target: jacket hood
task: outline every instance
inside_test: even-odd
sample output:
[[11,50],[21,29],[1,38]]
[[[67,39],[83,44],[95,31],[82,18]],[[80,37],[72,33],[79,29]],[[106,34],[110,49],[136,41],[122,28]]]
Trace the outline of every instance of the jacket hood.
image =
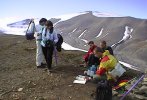
[[104,54],[103,52],[103,57],[111,54],[109,52],[108,50],[105,50]]

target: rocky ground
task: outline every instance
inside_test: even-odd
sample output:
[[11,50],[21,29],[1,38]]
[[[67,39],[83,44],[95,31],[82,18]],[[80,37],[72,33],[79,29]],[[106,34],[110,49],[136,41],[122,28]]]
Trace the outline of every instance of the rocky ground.
[[[92,83],[93,82],[88,82],[84,85],[77,84],[73,84],[73,81],[77,75],[82,74],[85,69],[85,68],[78,66],[82,62],[81,58],[84,53],[79,51],[64,51],[64,50],[60,53],[58,53],[58,64],[59,65],[55,66],[54,62],[53,65],[54,70],[52,74],[48,76],[46,68],[42,69],[40,69],[36,68],[35,63],[35,52],[36,48],[35,45],[35,41],[27,41],[23,36],[5,35],[0,35],[0,100],[93,100],[93,97],[90,95],[95,92],[96,88],[96,84]],[[146,98],[147,90],[147,82],[144,78],[144,82],[140,83],[128,96],[129,100],[147,100]],[[131,78],[140,75],[140,73],[132,71],[133,70],[128,70],[128,74],[126,74],[127,77],[127,75]],[[119,96],[117,92],[114,92],[114,96],[116,100],[118,100]],[[132,81],[131,84],[127,85],[129,89],[129,87],[134,83]],[[136,82],[135,79],[134,82]]]

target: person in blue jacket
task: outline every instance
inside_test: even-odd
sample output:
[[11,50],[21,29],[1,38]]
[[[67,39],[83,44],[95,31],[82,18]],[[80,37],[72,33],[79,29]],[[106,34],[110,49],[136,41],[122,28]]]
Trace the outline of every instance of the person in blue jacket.
[[42,39],[41,43],[44,56],[47,64],[49,74],[51,72],[52,66],[52,59],[53,55],[54,47],[58,41],[58,38],[56,32],[54,30],[53,23],[49,20],[48,20],[45,25],[47,27],[45,28],[44,29],[42,33]]

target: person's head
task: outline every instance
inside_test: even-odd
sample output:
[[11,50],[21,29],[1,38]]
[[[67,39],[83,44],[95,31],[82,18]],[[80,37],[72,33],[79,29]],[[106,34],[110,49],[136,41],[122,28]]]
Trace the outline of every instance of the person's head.
[[94,49],[94,55],[99,58],[101,58],[103,54],[104,51],[101,49],[103,48],[97,47]]
[[107,44],[106,45],[106,40],[105,42],[104,40],[100,42],[100,47],[102,48],[106,48]]
[[46,21],[45,25],[47,29],[51,30],[50,31],[50,33],[52,33],[54,28],[53,27],[53,23],[49,20],[47,21]]
[[44,26],[47,20],[46,18],[41,18],[39,22],[40,25],[43,26]]
[[95,46],[94,45],[94,42],[92,41],[91,41],[87,44],[91,47]]

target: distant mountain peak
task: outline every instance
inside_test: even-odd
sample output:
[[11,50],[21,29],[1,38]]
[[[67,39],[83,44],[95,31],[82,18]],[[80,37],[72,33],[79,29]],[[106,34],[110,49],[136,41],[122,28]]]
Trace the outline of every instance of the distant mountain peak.
[[[125,16],[121,16],[121,15],[107,12],[105,12],[93,11],[92,10],[92,14],[95,16],[100,17],[123,17]],[[90,11],[90,13],[91,13],[91,12]]]

